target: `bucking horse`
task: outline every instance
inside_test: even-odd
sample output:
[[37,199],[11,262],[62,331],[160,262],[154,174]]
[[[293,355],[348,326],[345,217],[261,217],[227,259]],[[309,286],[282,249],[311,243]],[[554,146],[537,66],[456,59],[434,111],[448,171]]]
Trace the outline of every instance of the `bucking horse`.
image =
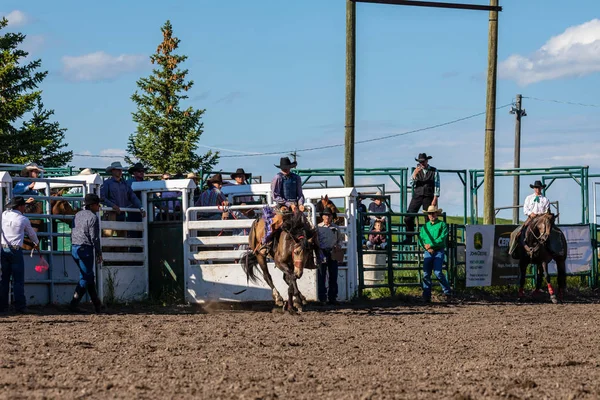
[[[564,234],[555,224],[555,215],[547,213],[536,216],[525,226],[519,228],[511,234],[510,247],[509,252],[513,258],[519,260],[520,273],[519,290],[519,300],[523,300],[526,275],[526,271],[529,264],[534,264],[538,266],[537,271],[536,288],[533,294],[539,294],[542,282],[542,273],[546,280],[549,295],[553,303],[562,302],[566,287],[566,271],[567,243]],[[557,263],[558,298],[555,293],[548,270],[548,265],[553,259]]]
[[[277,306],[283,306],[284,310],[294,313],[294,306],[298,311],[302,311],[302,306],[306,304],[306,299],[298,290],[297,280],[301,278],[305,268],[312,269],[316,268],[313,254],[318,251],[318,242],[316,231],[311,227],[301,212],[284,214],[280,232],[276,234],[272,245],[268,247],[262,242],[267,230],[267,222],[261,217],[255,220],[251,227],[249,237],[249,250],[240,261],[249,281],[256,282],[258,278],[255,273],[255,266],[260,266],[265,281],[272,290],[273,298]],[[285,281],[288,285],[288,301],[284,300],[275,287],[267,265],[267,257],[272,258],[277,268],[283,272]]]

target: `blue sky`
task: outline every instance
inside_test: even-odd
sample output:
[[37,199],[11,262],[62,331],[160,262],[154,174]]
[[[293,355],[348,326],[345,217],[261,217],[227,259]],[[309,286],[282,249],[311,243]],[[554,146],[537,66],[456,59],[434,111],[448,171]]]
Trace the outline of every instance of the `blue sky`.
[[[180,52],[189,56],[185,65],[195,83],[188,104],[207,110],[200,145],[233,150],[220,152],[222,156],[317,147],[343,143],[345,76],[345,0],[219,0],[155,2],[143,1],[106,1],[83,6],[80,1],[2,1],[0,14],[12,16],[11,28],[29,35],[25,47],[51,73],[42,86],[45,105],[56,110],[56,117],[67,130],[68,146],[78,154],[122,155],[129,135],[136,129],[130,117],[135,108],[129,97],[136,89],[136,80],[150,73],[148,59],[161,40],[160,26],[169,18],[181,41]],[[485,110],[488,18],[484,12],[357,4],[357,140],[371,139],[449,121]],[[579,0],[566,7],[562,2],[505,0],[500,18],[498,106],[510,103],[517,95],[600,105],[600,10],[596,0]],[[589,165],[595,173],[600,171],[598,135],[600,108],[524,99],[528,115],[523,121],[522,167]],[[435,157],[431,163],[439,168],[462,169],[483,167],[484,116],[445,127],[356,146],[356,167],[412,167],[414,157],[423,150]],[[512,166],[515,118],[505,109],[498,111],[496,139],[496,167]],[[267,180],[274,174],[279,155],[263,157],[223,158],[216,169],[233,170],[240,166]],[[343,147],[300,153],[300,168],[343,167]],[[576,185],[565,182],[552,188],[548,196],[561,202],[561,212],[568,217],[579,214],[568,205]],[[444,179],[441,205],[451,212],[460,209],[459,184],[455,178]],[[497,179],[497,206],[511,204],[509,177]],[[108,166],[112,158],[75,157],[75,166]],[[522,183],[524,192],[532,178],[525,177]],[[358,180],[362,183],[382,180]]]

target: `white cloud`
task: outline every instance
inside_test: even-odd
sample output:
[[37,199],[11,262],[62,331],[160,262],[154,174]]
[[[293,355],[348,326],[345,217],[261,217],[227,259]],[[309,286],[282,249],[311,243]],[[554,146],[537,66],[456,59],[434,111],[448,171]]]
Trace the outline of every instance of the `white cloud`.
[[116,56],[110,55],[102,51],[98,51],[80,56],[66,56],[62,57],[63,68],[62,71],[65,78],[72,81],[97,81],[113,79],[123,74],[138,70],[148,64],[147,56],[131,54],[123,54]]
[[528,56],[513,54],[499,64],[499,77],[503,79],[509,79],[517,81],[521,85],[526,85],[546,80],[588,75],[600,71],[600,19],[594,19],[580,25],[569,27],[562,33],[549,39],[540,49]]
[[8,25],[10,28],[14,28],[25,25],[26,24],[32,20],[23,12],[18,10],[14,10],[4,16],[9,21]]

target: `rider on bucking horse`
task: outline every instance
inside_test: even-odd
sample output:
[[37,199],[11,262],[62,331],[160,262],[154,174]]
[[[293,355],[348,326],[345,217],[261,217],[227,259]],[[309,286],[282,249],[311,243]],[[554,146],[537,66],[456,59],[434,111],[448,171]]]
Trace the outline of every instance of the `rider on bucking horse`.
[[[267,223],[267,231],[262,241],[263,245],[262,251],[266,251],[273,243],[274,239],[280,231],[283,224],[284,214],[291,213],[304,213],[304,203],[305,199],[303,194],[301,177],[290,170],[297,166],[297,161],[291,162],[288,157],[281,157],[279,165],[274,165],[281,170],[273,179],[271,183],[271,188],[273,199],[277,205],[274,215],[270,216],[269,215],[263,216],[269,223]],[[319,259],[321,254],[317,252]]]

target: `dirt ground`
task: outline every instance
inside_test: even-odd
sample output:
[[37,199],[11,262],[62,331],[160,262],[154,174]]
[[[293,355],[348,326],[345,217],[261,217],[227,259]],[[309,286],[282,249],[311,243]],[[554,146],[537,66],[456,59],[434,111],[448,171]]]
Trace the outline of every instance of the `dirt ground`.
[[402,399],[561,398],[565,399],[596,398],[600,396],[600,304],[584,303],[558,305],[534,303],[523,304],[480,302],[422,305],[417,303],[377,302],[338,307],[312,308],[299,315],[282,314],[263,307],[247,310],[218,310],[211,306],[203,313],[189,307],[153,308],[146,307],[114,309],[104,315],[70,315],[53,308],[40,309],[37,315],[5,315],[0,317],[0,398],[113,398],[310,399]]

